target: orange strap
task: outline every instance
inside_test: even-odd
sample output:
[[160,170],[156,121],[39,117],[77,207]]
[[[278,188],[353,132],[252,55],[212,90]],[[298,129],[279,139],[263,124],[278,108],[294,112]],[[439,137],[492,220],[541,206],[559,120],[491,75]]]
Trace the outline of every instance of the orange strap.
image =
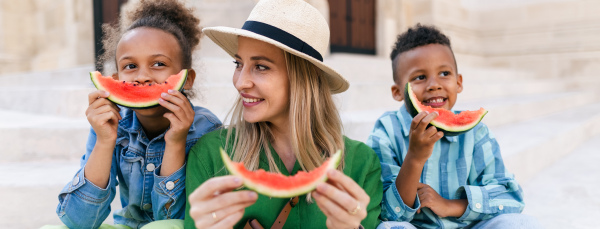
[[[274,223],[271,228],[272,229],[282,229],[293,207],[296,206],[299,200],[298,196],[292,198],[284,207],[276,219]],[[244,229],[264,229],[256,219],[252,219],[248,221],[244,227]]]

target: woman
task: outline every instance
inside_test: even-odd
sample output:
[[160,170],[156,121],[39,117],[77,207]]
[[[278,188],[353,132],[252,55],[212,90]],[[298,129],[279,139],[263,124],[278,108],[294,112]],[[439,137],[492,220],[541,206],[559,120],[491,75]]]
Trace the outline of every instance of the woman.
[[[329,26],[317,10],[302,0],[263,0],[256,5],[242,29],[219,27],[205,28],[204,32],[235,59],[235,69],[233,83],[240,95],[233,108],[229,127],[225,130],[218,130],[203,136],[191,150],[188,160],[186,187],[188,194],[185,223],[186,228],[241,228],[245,225],[260,224],[265,227],[306,228],[375,228],[378,223],[382,194],[381,171],[379,161],[372,149],[360,142],[351,140],[343,136],[340,118],[331,95],[345,91],[349,86],[347,81],[336,72],[323,63],[322,55],[326,52],[329,39]],[[301,170],[309,171],[319,166],[338,149],[344,151],[344,159],[337,170],[329,171],[328,182],[320,185],[309,195],[300,196],[298,203],[287,205],[289,199],[269,198],[248,190],[233,191],[241,186],[241,179],[227,175],[219,152],[221,147],[231,154],[234,161],[241,161],[250,170],[262,169],[291,176]]]

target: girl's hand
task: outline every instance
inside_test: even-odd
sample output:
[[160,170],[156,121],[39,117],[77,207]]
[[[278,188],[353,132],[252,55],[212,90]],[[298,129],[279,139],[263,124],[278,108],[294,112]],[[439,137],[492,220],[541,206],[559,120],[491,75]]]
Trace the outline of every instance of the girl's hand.
[[419,162],[424,163],[429,158],[432,153],[435,142],[436,142],[443,137],[443,132],[437,130],[437,128],[433,126],[427,128],[428,124],[434,119],[439,116],[437,112],[430,113],[423,111],[413,118],[411,125],[409,137],[409,147],[407,155]]
[[88,96],[89,101],[89,105],[86,111],[86,115],[89,122],[94,130],[97,136],[98,141],[116,141],[118,124],[119,120],[121,120],[121,117],[119,113],[120,109],[113,103],[110,100],[106,99],[109,95],[109,93],[101,90],[91,92]]
[[185,143],[189,130],[194,120],[195,113],[188,99],[181,92],[173,90],[169,90],[168,93],[163,93],[159,100],[159,104],[170,111],[162,115],[170,121],[170,129],[166,133],[164,137],[165,142],[181,142]]
[[354,180],[337,170],[330,170],[328,173],[328,179],[327,183],[318,185],[316,191],[311,192],[318,206],[327,217],[326,226],[329,228],[358,228],[362,220],[366,218],[367,214],[367,210],[366,209],[370,201],[370,197],[366,193]]
[[243,185],[241,179],[234,176],[222,176],[209,179],[191,193],[189,197],[190,211],[190,217],[194,220],[196,228],[232,228],[244,215],[245,208],[255,203],[258,197],[256,193],[252,191],[231,191]]

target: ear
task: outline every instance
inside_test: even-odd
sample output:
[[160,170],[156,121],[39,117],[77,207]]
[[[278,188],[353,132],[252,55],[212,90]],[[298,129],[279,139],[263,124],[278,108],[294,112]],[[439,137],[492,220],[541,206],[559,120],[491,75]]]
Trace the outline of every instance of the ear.
[[397,84],[393,84],[391,88],[393,98],[397,101],[403,101],[404,97],[403,99],[404,92],[403,91],[403,87],[401,87]]
[[196,74],[194,70],[193,69],[189,69],[188,71],[186,83],[185,82],[184,89],[186,89],[187,90],[192,88],[196,77]]
[[463,88],[462,81],[462,74],[458,74],[457,77],[457,84],[458,88],[457,89],[457,93],[458,93],[462,92]]

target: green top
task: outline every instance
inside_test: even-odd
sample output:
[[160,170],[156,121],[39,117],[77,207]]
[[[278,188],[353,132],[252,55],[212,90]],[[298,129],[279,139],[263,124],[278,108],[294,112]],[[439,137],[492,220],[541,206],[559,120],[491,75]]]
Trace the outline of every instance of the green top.
[[[380,205],[383,193],[381,178],[381,169],[378,157],[371,148],[361,142],[344,137],[346,151],[344,159],[345,165],[343,172],[361,186],[370,197],[370,202],[367,207],[368,215],[361,223],[365,228],[375,228],[379,223],[379,217],[381,209]],[[224,148],[227,130],[216,130],[203,136],[190,151],[187,163],[187,175],[186,184],[187,196],[205,181],[211,178],[228,174],[220,155],[219,148]],[[270,228],[289,199],[273,198],[258,194],[258,199],[256,203],[245,209],[244,217],[233,228],[242,228],[249,219],[256,219],[264,228]],[[301,195],[298,204],[293,207],[283,228],[325,228],[326,217],[315,203],[307,203],[305,195]],[[275,151],[271,148],[274,159],[283,175],[289,175],[285,166]],[[190,205],[187,201],[186,206],[185,228],[194,228],[194,223],[189,214]],[[267,171],[269,167],[265,152],[261,151],[259,167]],[[291,174],[296,174],[301,168],[297,161]]]

